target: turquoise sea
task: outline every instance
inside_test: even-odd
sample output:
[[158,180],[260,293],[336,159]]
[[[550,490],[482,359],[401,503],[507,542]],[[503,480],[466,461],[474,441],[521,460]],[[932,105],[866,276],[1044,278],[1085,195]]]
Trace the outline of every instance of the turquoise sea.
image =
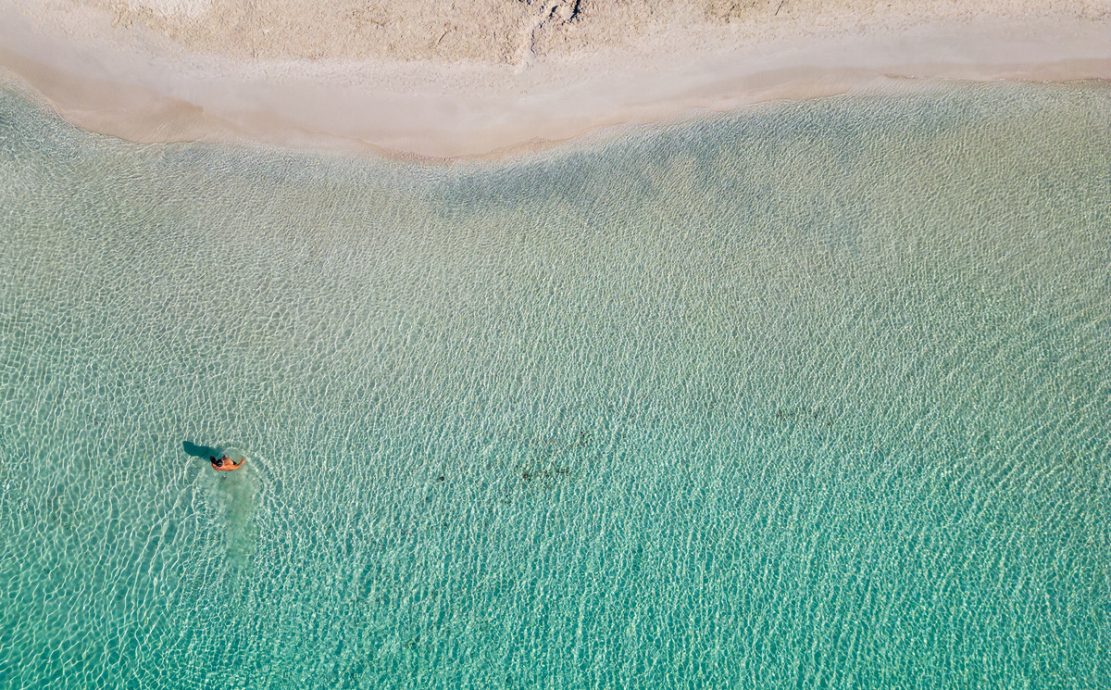
[[[0,95],[0,688],[1106,688],[1111,686],[1111,91],[1106,85],[952,86],[909,93],[761,107],[726,119],[630,133],[612,141],[500,164],[427,166],[199,145],[139,146],[77,131],[10,92]],[[245,454],[246,470],[220,475],[184,451],[187,442]]]

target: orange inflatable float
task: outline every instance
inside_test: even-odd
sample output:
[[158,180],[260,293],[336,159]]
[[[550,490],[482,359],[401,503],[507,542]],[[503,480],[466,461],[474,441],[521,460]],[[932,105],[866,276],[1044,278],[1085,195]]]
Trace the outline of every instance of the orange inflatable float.
[[228,456],[225,455],[219,458],[214,457],[210,458],[211,466],[215,471],[226,472],[234,471],[239,469],[245,464],[245,459],[241,459],[238,463],[233,462]]

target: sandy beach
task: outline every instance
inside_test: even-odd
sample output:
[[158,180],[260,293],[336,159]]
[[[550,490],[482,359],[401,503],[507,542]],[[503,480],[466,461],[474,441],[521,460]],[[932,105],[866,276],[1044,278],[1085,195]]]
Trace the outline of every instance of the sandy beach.
[[0,78],[33,94],[78,127],[138,142],[250,142],[299,149],[355,151],[418,159],[492,158],[614,132],[624,127],[684,120],[768,101],[929,87],[945,80],[1071,81],[1111,79],[1111,1],[1041,3],[1001,0],[971,10],[948,2],[903,3],[690,0],[658,8],[647,2],[485,0],[448,6],[441,3],[336,2],[324,9],[300,0],[243,3],[226,0],[54,0],[42,3],[0,0]]

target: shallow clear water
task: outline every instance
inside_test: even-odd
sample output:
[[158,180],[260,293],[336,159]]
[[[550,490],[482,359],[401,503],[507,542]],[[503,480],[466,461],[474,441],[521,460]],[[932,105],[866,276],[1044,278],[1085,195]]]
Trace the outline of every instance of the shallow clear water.
[[[0,686],[24,687],[1108,687],[1111,584],[1107,518],[1111,486],[1111,93],[1107,87],[990,86],[772,107],[727,120],[630,136],[605,146],[492,167],[423,168],[195,146],[135,146],[76,132],[8,93],[0,99]],[[241,448],[248,468],[222,477],[183,451],[184,442]]]

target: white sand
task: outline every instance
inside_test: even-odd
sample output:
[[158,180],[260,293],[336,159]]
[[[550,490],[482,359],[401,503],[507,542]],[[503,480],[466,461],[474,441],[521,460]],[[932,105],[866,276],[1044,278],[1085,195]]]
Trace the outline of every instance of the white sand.
[[688,0],[659,9],[647,0],[533,0],[411,1],[221,0],[0,0],[0,72],[41,96],[63,116],[81,127],[137,141],[255,141],[278,146],[354,150],[423,158],[489,157],[569,140],[600,129],[689,118],[774,99],[814,97],[850,91],[905,88],[941,80],[1062,80],[1111,78],[1111,0],[1068,3],[997,0],[969,10],[953,2],[754,0]]

